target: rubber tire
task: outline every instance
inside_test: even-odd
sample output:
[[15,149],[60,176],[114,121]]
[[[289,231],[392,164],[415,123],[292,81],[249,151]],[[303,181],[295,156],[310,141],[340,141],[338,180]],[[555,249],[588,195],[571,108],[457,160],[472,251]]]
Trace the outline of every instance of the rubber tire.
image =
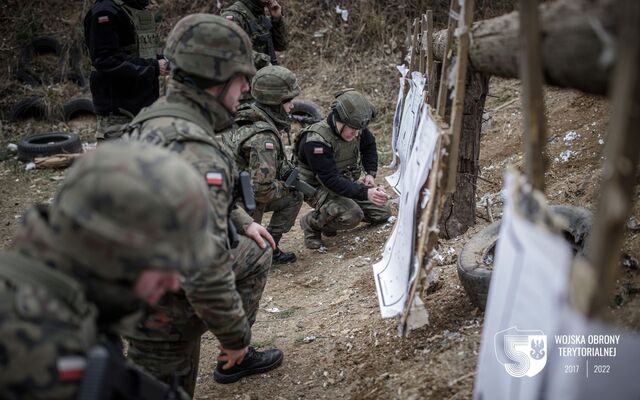
[[54,54],[59,57],[61,54],[61,50],[62,48],[60,44],[55,38],[51,37],[44,36],[34,38],[31,43],[31,47],[33,50],[33,54],[37,55],[44,54]]
[[14,106],[11,111],[10,116],[10,121],[16,121],[29,118],[33,118],[46,119],[47,113],[44,102],[42,98],[38,96],[34,96],[18,101]]
[[34,38],[29,45],[23,47],[20,52],[19,64],[16,72],[14,76],[16,79],[26,84],[33,86],[42,85],[42,78],[38,76],[33,72],[31,67],[34,55],[49,54],[55,54],[59,59],[62,54],[62,48],[60,44],[55,38],[46,36]]
[[79,45],[75,43],[71,48],[69,52],[69,65],[70,69],[66,77],[70,81],[74,83],[80,87],[84,87],[88,84],[84,74],[82,70],[81,63],[83,56],[82,51]]
[[21,65],[16,70],[14,74],[14,78],[24,84],[33,86],[37,86],[42,84],[41,79],[32,72],[27,68]]
[[39,157],[65,153],[82,153],[82,145],[79,137],[76,133],[58,132],[41,133],[22,138],[18,144],[18,159],[21,161],[32,161],[35,157]]
[[78,116],[79,115],[96,115],[94,107],[92,100],[83,98],[79,98],[70,101],[64,104],[63,109],[63,113],[64,121],[69,121]]
[[305,100],[293,100],[293,109],[291,113],[291,119],[300,123],[304,125],[312,124],[320,121],[324,119],[323,113],[321,107],[315,103],[311,101]]
[[[457,261],[458,276],[472,304],[482,310],[485,309],[491,279],[492,269],[487,267],[487,257],[495,250],[499,235],[501,221],[496,221],[472,236],[462,249]],[[583,253],[588,235],[591,229],[592,221],[591,213],[584,208],[562,205],[550,206],[550,212],[554,215],[563,218],[566,222],[566,226],[563,232],[566,239],[572,246],[574,253]]]

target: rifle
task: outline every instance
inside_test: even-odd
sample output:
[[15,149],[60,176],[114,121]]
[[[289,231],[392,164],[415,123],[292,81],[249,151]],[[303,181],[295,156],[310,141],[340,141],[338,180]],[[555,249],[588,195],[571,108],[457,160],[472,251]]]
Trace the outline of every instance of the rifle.
[[312,198],[315,194],[317,190],[316,188],[303,181],[300,180],[298,176],[300,171],[295,167],[288,175],[284,183],[285,188],[298,190],[307,198]]
[[175,382],[170,386],[158,380],[132,365],[126,363],[121,354],[114,355],[103,345],[97,345],[90,349],[87,355],[87,364],[84,377],[80,386],[78,400],[110,400],[121,399],[132,400],[136,399],[147,400],[155,399],[174,400],[188,398]]

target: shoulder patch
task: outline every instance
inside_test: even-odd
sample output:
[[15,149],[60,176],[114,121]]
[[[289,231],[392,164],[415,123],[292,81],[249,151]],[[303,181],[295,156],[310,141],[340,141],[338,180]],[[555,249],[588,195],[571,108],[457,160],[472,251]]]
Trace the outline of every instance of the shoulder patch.
[[324,153],[324,148],[322,147],[314,147],[313,152],[313,154],[318,155],[320,155]]
[[102,16],[98,17],[98,23],[101,24],[108,23],[110,21],[108,16],[104,15],[106,16]]
[[65,382],[77,381],[81,380],[84,376],[86,364],[86,358],[79,356],[61,356],[56,361],[56,365],[60,381]]
[[233,20],[235,18],[231,15],[227,15],[225,18],[229,20]]
[[273,150],[274,148],[274,144],[271,142],[266,142],[265,145],[265,149],[269,150]]
[[225,177],[223,171],[208,171],[205,176],[206,182],[209,187],[214,186],[222,186]]

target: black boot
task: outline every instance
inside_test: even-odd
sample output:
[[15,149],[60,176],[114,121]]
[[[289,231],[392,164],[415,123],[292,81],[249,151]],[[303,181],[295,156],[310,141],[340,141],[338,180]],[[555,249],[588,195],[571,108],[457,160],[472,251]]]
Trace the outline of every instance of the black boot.
[[275,244],[276,244],[276,248],[273,252],[272,259],[272,264],[281,264],[292,263],[298,260],[296,256],[293,252],[283,252],[279,247],[279,243],[282,237],[282,233],[273,233],[269,231],[274,240]]
[[283,355],[282,351],[275,349],[267,350],[263,352],[256,351],[253,347],[249,347],[246,355],[241,363],[225,370],[221,367],[227,362],[218,362],[214,374],[214,379],[217,383],[226,384],[235,382],[246,376],[265,373],[274,369],[280,366],[283,360]]

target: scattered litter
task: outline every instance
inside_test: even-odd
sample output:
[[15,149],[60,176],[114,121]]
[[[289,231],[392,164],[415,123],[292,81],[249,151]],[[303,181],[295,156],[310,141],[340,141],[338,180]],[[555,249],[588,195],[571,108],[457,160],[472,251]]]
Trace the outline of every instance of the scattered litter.
[[563,139],[565,142],[569,142],[574,140],[578,138],[580,136],[574,131],[570,131],[566,133]]
[[312,335],[311,335],[303,338],[303,343],[310,343],[316,340],[316,336]]
[[59,181],[64,180],[64,176],[60,175],[54,175],[50,177],[50,180],[55,181]]
[[387,220],[388,223],[394,223],[397,219],[397,217],[392,215],[393,216],[390,216]]
[[12,153],[17,153],[17,145],[13,143],[9,143],[7,146],[8,151]]
[[577,155],[577,153],[571,150],[566,150],[562,152],[561,152],[559,156],[560,157],[555,158],[556,163],[557,162],[566,162],[573,158]]
[[95,150],[97,146],[97,143],[90,143],[84,142],[86,143],[82,143],[82,147],[84,152]]
[[344,255],[340,254],[334,257],[337,259],[343,259],[344,257]]
[[36,164],[33,162],[31,162],[26,165],[25,170],[28,171],[36,169]]
[[636,218],[632,216],[632,217],[629,218],[626,225],[628,229],[634,232],[640,230],[640,225],[636,219]]
[[599,139],[598,142],[600,145],[604,145],[604,143],[605,143],[603,139]]
[[347,22],[348,20],[349,13],[347,9],[343,9],[338,5],[337,4],[335,11],[336,9],[336,13],[340,15],[340,16],[344,22]]
[[318,38],[322,38],[329,30],[329,28],[325,28],[318,30],[313,33],[313,37]]
[[325,246],[321,246],[320,248],[316,250],[317,252],[321,253],[325,253],[327,252],[327,248]]
[[278,308],[279,307],[273,307],[269,308],[267,308],[263,309],[267,312],[272,313],[279,313],[283,311]]
[[636,270],[639,268],[639,264],[637,259],[626,253],[624,253],[622,257],[623,258],[622,263],[623,266],[627,268],[632,270]]

